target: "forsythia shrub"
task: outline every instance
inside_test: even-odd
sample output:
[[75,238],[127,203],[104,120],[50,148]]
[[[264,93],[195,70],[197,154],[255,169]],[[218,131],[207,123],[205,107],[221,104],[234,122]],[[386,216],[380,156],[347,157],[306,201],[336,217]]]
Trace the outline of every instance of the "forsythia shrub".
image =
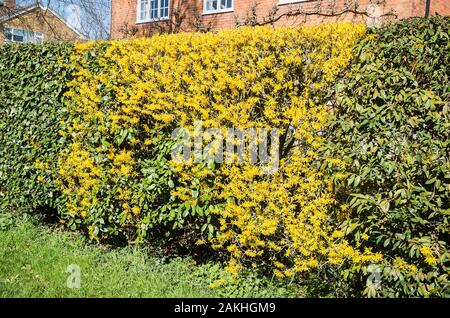
[[360,254],[344,241],[335,243],[343,234],[335,230],[338,215],[331,214],[334,202],[330,181],[318,164],[322,159],[331,164],[339,164],[339,160],[328,158],[319,158],[317,150],[324,142],[320,132],[327,126],[328,107],[333,85],[337,77],[347,65],[352,55],[352,47],[364,33],[364,27],[350,24],[338,24],[292,30],[296,51],[285,47],[280,55],[282,65],[272,65],[250,89],[252,99],[261,82],[265,84],[261,95],[256,94],[257,101],[263,103],[247,108],[253,111],[257,107],[261,116],[246,119],[247,110],[241,113],[238,119],[230,124],[242,127],[263,127],[269,129],[275,127],[280,128],[280,161],[278,171],[266,176],[261,168],[251,164],[224,164],[219,171],[218,195],[226,202],[219,212],[219,233],[214,241],[214,245],[225,247],[231,256],[228,266],[229,272],[236,273],[244,266],[272,269],[276,276],[287,277],[316,268],[326,263],[340,264],[349,258],[358,263],[379,260],[382,255],[372,253],[368,250]]
[[[70,146],[61,153],[58,184],[67,201],[63,216],[71,227],[86,228],[91,237],[99,240],[117,237],[138,241],[157,238],[164,234],[168,237],[204,244],[208,242],[229,254],[228,271],[236,273],[244,266],[271,268],[276,275],[285,277],[317,267],[322,263],[340,264],[349,258],[356,262],[379,261],[382,257],[367,250],[360,253],[341,238],[343,233],[332,228],[337,224],[337,215],[330,213],[335,202],[332,196],[330,180],[322,171],[317,150],[324,142],[321,132],[327,125],[327,109],[335,80],[351,59],[353,46],[365,33],[364,26],[347,23],[337,23],[312,27],[275,29],[268,27],[221,31],[217,34],[185,34],[156,36],[151,38],[80,44],[76,46],[72,61],[75,72],[67,97],[70,117],[61,133]],[[263,173],[262,165],[246,163],[215,163],[205,159],[200,162],[174,162],[170,156],[175,142],[171,137],[173,129],[183,127],[193,134],[200,120],[204,129],[217,128],[225,134],[225,128],[280,129],[279,169],[270,174]],[[339,164],[341,160],[325,159],[331,164]],[[215,138],[203,136],[209,141]]]
[[356,58],[350,72],[338,89],[339,105],[330,138],[331,155],[341,158],[346,162],[345,171],[348,175],[345,184],[338,187],[338,197],[350,206],[351,216],[344,228],[346,238],[354,244],[361,244],[383,254],[383,262],[376,268],[372,266],[372,276],[378,270],[380,281],[364,288],[368,267],[353,266],[344,273],[353,282],[357,295],[382,296],[449,296],[450,180],[449,134],[450,130],[450,92],[449,87],[450,68],[450,18],[434,17],[429,19],[410,19],[376,30],[359,44]]
[[71,72],[67,67],[72,46],[67,44],[21,45],[8,44],[0,46],[0,208],[4,211],[54,208],[60,193],[54,183],[54,176],[58,155],[63,146],[58,131],[59,122],[65,115],[62,99],[67,87],[67,83]]

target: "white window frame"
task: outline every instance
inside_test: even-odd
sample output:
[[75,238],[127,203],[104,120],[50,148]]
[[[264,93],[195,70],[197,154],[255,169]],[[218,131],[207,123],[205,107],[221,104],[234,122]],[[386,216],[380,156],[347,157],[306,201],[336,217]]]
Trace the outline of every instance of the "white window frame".
[[[42,32],[38,32],[27,30],[11,27],[5,27],[4,32],[4,40],[5,42],[14,43],[36,43],[34,44],[43,43],[44,41],[44,35]],[[14,40],[15,33],[19,33],[17,32],[22,32],[21,36],[23,37],[23,41],[18,41]],[[11,39],[7,39],[6,34],[6,33],[8,29],[11,33]],[[31,35],[33,40],[29,42],[29,38],[27,38],[27,32],[29,37],[29,35]]]
[[[203,0],[203,15],[214,14],[222,13],[233,12],[234,10],[234,0],[231,0],[231,7],[222,9],[219,8],[215,10],[207,10],[207,4],[208,0]],[[219,6],[221,0],[217,0]]]
[[305,2],[311,2],[315,0],[279,0],[278,3],[278,5],[284,5],[300,3]]
[[[136,17],[137,23],[144,23],[161,21],[168,20],[170,16],[170,4],[171,0],[167,0],[168,2],[167,8],[168,12],[167,16],[163,17],[151,18],[151,13],[150,15],[151,9],[151,0],[137,0],[137,4]],[[148,16],[147,18],[141,19],[141,5],[142,1],[148,1],[148,10],[147,14]],[[160,14],[161,6],[161,2],[164,0],[156,0],[158,4],[157,6],[157,10],[158,14]]]
[[36,42],[34,43],[43,43],[44,41],[44,34],[40,32],[34,32],[34,37]]

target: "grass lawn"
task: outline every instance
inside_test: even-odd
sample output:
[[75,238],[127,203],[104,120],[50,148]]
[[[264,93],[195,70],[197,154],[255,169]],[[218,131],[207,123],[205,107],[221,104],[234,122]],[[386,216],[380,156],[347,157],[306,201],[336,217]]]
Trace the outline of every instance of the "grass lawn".
[[[277,284],[266,278],[262,278],[250,273],[234,281],[216,288],[210,288],[209,285],[226,274],[219,264],[207,264],[199,265],[189,258],[179,258],[166,261],[152,256],[142,248],[130,247],[113,249],[88,243],[83,237],[74,233],[70,233],[39,224],[35,219],[28,217],[17,219],[0,212],[0,297],[301,297],[304,293],[298,286]],[[68,288],[67,283],[70,273],[66,272],[71,263],[80,267],[80,288]]]

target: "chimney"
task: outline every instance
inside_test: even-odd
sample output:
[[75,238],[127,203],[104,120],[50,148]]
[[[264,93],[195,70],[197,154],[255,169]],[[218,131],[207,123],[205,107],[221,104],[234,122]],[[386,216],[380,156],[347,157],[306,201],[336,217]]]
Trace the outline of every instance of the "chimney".
[[14,8],[16,5],[16,0],[0,0],[0,3],[4,2],[3,3],[3,5],[7,8]]

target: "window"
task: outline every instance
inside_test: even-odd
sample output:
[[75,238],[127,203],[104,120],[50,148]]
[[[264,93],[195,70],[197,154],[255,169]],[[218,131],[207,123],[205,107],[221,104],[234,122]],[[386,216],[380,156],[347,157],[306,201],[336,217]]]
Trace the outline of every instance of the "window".
[[6,41],[8,42],[29,43],[42,43],[44,37],[42,33],[19,29],[11,28],[6,28],[4,32],[4,36]]
[[138,6],[137,19],[138,23],[143,22],[148,22],[168,19],[169,15],[169,0],[138,0]]
[[36,43],[42,43],[43,41],[43,34],[39,32],[34,32],[34,38]]
[[233,11],[233,5],[232,0],[204,0],[204,13],[213,13],[228,12]]

